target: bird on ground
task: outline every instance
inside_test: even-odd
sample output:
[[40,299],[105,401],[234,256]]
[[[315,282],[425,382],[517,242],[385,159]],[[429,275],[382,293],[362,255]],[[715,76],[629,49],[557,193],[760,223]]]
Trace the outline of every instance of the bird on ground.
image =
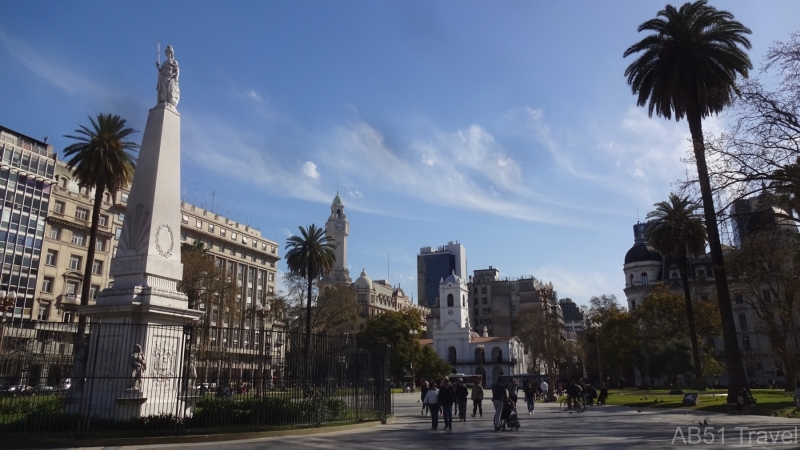
[[571,415],[574,413],[571,412],[567,412]]
[[704,419],[703,424],[707,426],[708,424],[707,420]]
[[637,412],[640,413],[643,411],[637,409]]
[[644,399],[647,400],[649,399],[645,396]]
[[699,426],[702,427],[705,425],[701,422],[698,422]]

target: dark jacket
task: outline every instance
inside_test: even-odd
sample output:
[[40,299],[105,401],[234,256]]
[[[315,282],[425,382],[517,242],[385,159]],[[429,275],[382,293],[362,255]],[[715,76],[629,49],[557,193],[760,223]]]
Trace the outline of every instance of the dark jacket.
[[459,402],[466,402],[468,398],[469,394],[469,392],[466,386],[462,385],[456,385],[455,392],[456,400]]
[[503,401],[506,396],[506,388],[499,382],[492,385],[492,401]]
[[441,387],[439,391],[439,403],[445,406],[449,406],[454,404],[456,399],[456,394],[454,389],[451,385],[447,387]]

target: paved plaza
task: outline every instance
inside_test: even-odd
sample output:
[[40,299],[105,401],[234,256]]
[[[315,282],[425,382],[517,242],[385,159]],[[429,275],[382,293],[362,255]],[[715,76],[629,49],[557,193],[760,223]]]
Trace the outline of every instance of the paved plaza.
[[[493,409],[490,405],[482,418],[468,418],[466,423],[454,422],[452,431],[443,431],[441,422],[438,431],[430,430],[430,416],[421,417],[417,394],[394,394],[396,419],[393,423],[356,430],[303,436],[282,437],[203,444],[182,444],[134,447],[144,449],[173,448],[214,450],[233,449],[255,450],[260,449],[303,450],[312,448],[333,450],[434,449],[484,449],[489,450],[531,448],[626,449],[655,448],[671,448],[690,446],[712,449],[735,448],[800,448],[800,419],[781,419],[759,416],[732,416],[669,410],[665,411],[649,408],[640,413],[631,408],[613,406],[591,407],[583,414],[570,414],[562,412],[555,403],[537,404],[535,414],[531,417],[524,412],[525,406],[520,402],[522,428],[517,432],[494,433],[492,422]],[[698,426],[698,422],[707,419],[709,428],[706,435]],[[724,443],[722,437],[721,427],[724,427]],[[705,439],[707,443],[699,443],[698,439]]]

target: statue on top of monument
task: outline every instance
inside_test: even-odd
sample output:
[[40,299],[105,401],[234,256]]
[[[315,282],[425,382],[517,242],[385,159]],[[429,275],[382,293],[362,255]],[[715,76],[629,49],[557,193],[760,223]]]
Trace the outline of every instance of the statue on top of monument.
[[157,60],[156,64],[159,74],[157,86],[157,104],[166,103],[175,107],[178,105],[180,95],[179,84],[179,66],[174,57],[174,51],[172,46],[168,45],[165,51],[167,58],[161,65]]

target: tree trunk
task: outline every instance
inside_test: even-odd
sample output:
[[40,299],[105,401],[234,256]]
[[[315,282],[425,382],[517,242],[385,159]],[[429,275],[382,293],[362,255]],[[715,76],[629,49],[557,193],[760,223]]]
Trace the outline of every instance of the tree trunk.
[[706,385],[702,370],[696,329],[687,270],[688,270],[687,256],[684,253],[679,259],[681,277],[684,293],[686,305],[687,319],[692,350],[695,373],[695,388],[702,391],[706,390]]
[[738,342],[724,262],[708,170],[706,162],[701,117],[698,107],[686,114],[689,124],[700,185],[709,244],[712,260],[718,303],[720,310],[721,322],[725,349],[728,375],[728,394],[730,398],[737,398],[739,388],[746,387],[746,377],[739,347]]
[[309,370],[310,368],[309,360],[310,356],[311,330],[311,309],[312,287],[313,279],[311,275],[311,269],[309,266],[308,271],[307,299],[306,312],[306,332],[304,350],[304,376],[306,381],[305,384],[307,385],[310,374]]

